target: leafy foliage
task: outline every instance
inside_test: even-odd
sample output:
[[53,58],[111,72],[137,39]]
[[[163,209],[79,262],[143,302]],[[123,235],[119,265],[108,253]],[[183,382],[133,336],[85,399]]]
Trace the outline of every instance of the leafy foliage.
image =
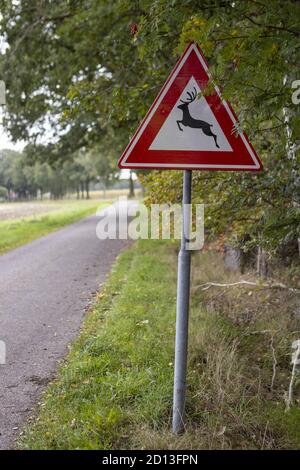
[[[224,96],[230,99],[238,114],[241,126],[246,131],[263,161],[265,170],[262,175],[222,173],[199,173],[194,175],[194,200],[206,202],[208,210],[207,224],[213,233],[225,232],[240,243],[245,238],[270,250],[276,249],[285,241],[299,236],[299,143],[300,121],[299,110],[292,103],[292,81],[296,79],[299,67],[299,2],[292,0],[253,1],[201,0],[117,0],[113,2],[102,0],[64,0],[58,3],[39,0],[19,2],[1,1],[2,18],[0,26],[9,46],[0,59],[0,75],[5,79],[8,91],[6,125],[14,138],[30,138],[37,143],[46,126],[52,128],[53,138],[45,150],[54,162],[70,158],[78,149],[101,145],[104,154],[109,153],[114,163],[154,98],[179,54],[189,41],[197,41],[207,56],[214,81],[222,87]],[[171,199],[178,200],[180,196],[180,176],[175,172],[164,172],[163,176],[156,172],[141,177],[145,186],[151,189],[150,200]]]

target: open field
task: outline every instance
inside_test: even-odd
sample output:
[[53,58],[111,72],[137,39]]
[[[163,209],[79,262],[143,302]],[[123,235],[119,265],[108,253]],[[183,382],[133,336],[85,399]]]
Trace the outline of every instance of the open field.
[[[37,419],[34,415],[20,438],[20,447],[27,449],[266,449],[300,448],[299,382],[295,381],[293,405],[287,412],[285,400],[291,376],[291,342],[299,337],[299,319],[297,315],[298,295],[290,290],[266,288],[259,281],[257,286],[213,287],[203,292],[201,285],[208,282],[235,282],[240,279],[240,274],[226,272],[220,255],[215,252],[196,253],[193,258],[192,291],[186,433],[180,436],[170,434],[172,395],[174,334],[175,326],[176,268],[177,245],[169,242],[153,241],[139,241],[133,248],[120,255],[111,276],[86,319],[81,334],[74,344],[55,381],[50,384],[43,396]],[[242,278],[256,281],[255,276],[250,273]],[[292,271],[286,276],[293,282]]]
[[[91,191],[90,194],[90,198],[93,199],[100,199],[98,200],[106,199],[110,199],[108,200],[115,199],[121,197],[128,197],[129,193],[129,189],[107,189],[106,191],[102,190],[96,191]],[[141,189],[137,188],[136,190],[135,188],[135,197],[138,198],[142,196],[142,192]]]
[[[89,203],[90,201],[76,199],[76,194],[71,197],[60,200],[55,200],[45,199],[41,201],[18,202],[0,203],[0,222],[6,220],[12,220],[44,214],[62,209],[68,205],[75,202],[79,204]],[[109,201],[122,197],[128,197],[128,189],[120,189],[116,190],[112,189],[113,190],[99,191],[90,191],[90,200],[94,203],[96,199],[98,202]],[[141,190],[137,189],[135,192],[137,197],[141,196]]]
[[23,202],[1,203],[0,206],[0,222],[7,220],[15,220],[47,213],[61,208],[61,203],[57,202],[43,201],[45,202]]
[[89,215],[94,214],[99,207],[106,205],[108,201],[104,202],[100,202],[95,199],[91,200],[66,200],[56,201],[11,203],[7,204],[0,204],[0,254],[40,237]]

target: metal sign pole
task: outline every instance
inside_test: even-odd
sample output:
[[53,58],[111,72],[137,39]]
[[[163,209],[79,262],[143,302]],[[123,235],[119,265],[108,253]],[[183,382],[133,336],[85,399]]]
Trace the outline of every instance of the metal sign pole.
[[176,330],[175,353],[174,387],[173,404],[173,433],[181,433],[184,429],[184,421],[186,386],[187,361],[188,343],[188,326],[189,310],[191,253],[187,248],[190,236],[190,212],[191,194],[192,170],[185,170],[183,175],[182,226],[182,232],[181,247],[178,257],[177,305],[176,310]]

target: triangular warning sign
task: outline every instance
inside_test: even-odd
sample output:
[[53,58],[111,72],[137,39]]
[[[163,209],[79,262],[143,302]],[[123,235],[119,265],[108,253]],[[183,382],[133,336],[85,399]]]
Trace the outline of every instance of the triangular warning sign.
[[119,162],[119,168],[194,169],[219,170],[243,170],[258,171],[262,170],[262,165],[246,134],[239,130],[238,121],[229,103],[222,99],[219,89],[215,86],[213,94],[205,97],[202,93],[210,78],[206,61],[201,50],[196,44],[192,43],[187,48],[173,70],[155,101],[124,152]]
[[[232,151],[230,144],[226,138],[205,97],[202,95],[200,99],[196,99],[201,94],[201,90],[194,77],[191,78],[178,99],[169,115],[156,136],[148,150],[181,150],[204,151]],[[188,93],[192,90],[196,98],[187,106],[183,105],[189,112],[193,119],[205,121],[208,125],[209,134],[214,133],[217,137],[216,142],[211,135],[207,135],[203,132],[199,132],[199,128],[195,128],[181,125],[180,121],[182,118],[183,111],[180,107],[181,103],[188,97]],[[181,129],[181,133],[177,131]]]

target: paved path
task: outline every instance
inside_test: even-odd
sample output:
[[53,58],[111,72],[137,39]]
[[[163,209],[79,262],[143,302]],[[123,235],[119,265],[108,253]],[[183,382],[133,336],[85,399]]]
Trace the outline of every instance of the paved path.
[[113,261],[120,250],[128,245],[128,240],[98,240],[95,231],[99,217],[92,216],[14,250],[0,257],[0,340],[6,342],[6,365],[0,365],[0,449],[6,449],[13,445],[14,440],[31,409],[37,401],[43,388],[52,376],[57,366],[57,362],[67,351],[67,346],[79,330],[85,309],[92,294],[104,281]]

